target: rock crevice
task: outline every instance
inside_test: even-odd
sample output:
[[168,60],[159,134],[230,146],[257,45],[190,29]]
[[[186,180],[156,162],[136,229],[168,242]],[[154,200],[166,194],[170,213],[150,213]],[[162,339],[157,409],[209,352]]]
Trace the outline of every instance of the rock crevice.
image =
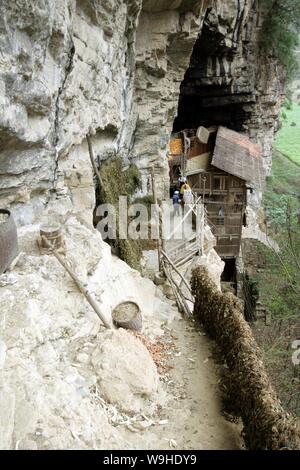
[[62,80],[61,86],[59,88],[56,99],[55,104],[54,132],[54,136],[53,140],[55,159],[55,165],[53,181],[53,189],[55,190],[56,183],[57,179],[58,163],[59,155],[59,138],[60,106],[60,102],[63,101],[63,94],[65,90],[67,80],[74,66],[73,62],[75,53],[75,47],[73,39],[70,33],[70,46],[69,51],[67,57],[67,61],[64,72],[64,76]]

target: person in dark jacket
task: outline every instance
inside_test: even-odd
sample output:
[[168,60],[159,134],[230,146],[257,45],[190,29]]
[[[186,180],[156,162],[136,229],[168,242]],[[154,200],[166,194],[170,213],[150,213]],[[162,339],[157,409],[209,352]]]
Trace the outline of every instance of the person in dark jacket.
[[179,209],[180,207],[180,200],[179,191],[178,190],[174,191],[174,192],[172,200],[173,199],[174,212],[174,216],[179,215],[180,215]]

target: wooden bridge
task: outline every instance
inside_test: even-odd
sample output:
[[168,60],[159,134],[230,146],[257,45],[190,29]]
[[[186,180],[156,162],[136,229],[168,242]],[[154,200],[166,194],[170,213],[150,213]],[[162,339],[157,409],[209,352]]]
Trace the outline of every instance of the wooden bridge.
[[[187,206],[188,209],[177,224],[174,216],[174,228],[169,237],[162,242],[162,247],[160,251],[160,263],[161,269],[168,280],[172,288],[175,299],[179,309],[182,313],[188,316],[192,315],[194,301],[189,283],[187,278],[190,273],[196,257],[201,257],[204,253],[204,230],[206,222],[205,219],[205,210],[201,197],[196,197],[194,203]],[[196,230],[191,227],[191,234],[178,241],[173,237],[180,231],[184,233],[184,225],[190,216],[194,218]]]

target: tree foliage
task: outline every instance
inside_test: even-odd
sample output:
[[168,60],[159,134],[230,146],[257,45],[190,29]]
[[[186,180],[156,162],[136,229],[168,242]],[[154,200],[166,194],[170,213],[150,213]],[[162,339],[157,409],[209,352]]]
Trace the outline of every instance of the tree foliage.
[[298,68],[298,65],[295,51],[299,43],[300,25],[300,0],[260,0],[263,4],[266,10],[266,15],[262,30],[261,42],[262,46],[265,50],[273,50],[278,57],[279,60],[286,70],[288,79],[292,79]]
[[273,176],[268,178],[267,186],[267,190],[264,195],[264,203],[266,211],[270,236],[278,242],[280,249],[279,253],[267,250],[265,254],[267,258],[269,268],[265,271],[266,287],[265,291],[266,303],[273,314],[284,317],[291,316],[299,317],[300,299],[300,207],[300,192],[299,185],[300,169],[285,157],[279,153],[274,156],[273,163]]

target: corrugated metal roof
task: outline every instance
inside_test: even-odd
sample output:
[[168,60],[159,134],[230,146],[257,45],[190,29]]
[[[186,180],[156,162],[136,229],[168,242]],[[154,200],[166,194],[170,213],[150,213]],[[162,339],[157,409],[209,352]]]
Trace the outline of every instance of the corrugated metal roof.
[[250,141],[249,138],[241,134],[223,127],[219,127],[217,134],[216,142],[212,161],[212,165],[235,176],[236,176],[253,185],[262,188],[264,185],[265,177],[262,158],[262,151],[260,146]]

